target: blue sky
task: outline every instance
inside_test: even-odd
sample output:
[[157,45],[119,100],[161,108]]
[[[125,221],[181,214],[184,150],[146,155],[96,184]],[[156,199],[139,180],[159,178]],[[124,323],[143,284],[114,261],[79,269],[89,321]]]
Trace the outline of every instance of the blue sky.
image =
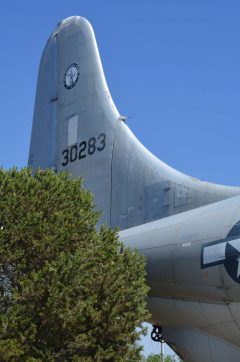
[[[85,16],[93,24],[108,84],[113,98],[121,114],[129,116],[128,124],[144,145],[165,162],[186,173],[204,180],[231,185],[240,185],[240,165],[239,161],[240,147],[240,48],[239,44],[240,26],[240,2],[236,0],[194,0],[139,0],[103,1],[91,0],[11,1],[3,0],[0,5],[1,16],[0,29],[0,44],[1,48],[0,65],[1,72],[0,107],[0,165],[6,168],[14,166],[23,167],[27,161],[39,60],[47,38],[60,19],[73,15]],[[145,341],[148,351],[157,349],[152,343]]]

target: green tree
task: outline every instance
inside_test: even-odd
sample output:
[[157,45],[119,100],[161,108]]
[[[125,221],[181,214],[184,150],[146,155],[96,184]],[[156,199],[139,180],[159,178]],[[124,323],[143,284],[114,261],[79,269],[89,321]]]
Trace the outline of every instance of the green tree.
[[180,358],[173,355],[166,355],[162,358],[160,354],[151,354],[144,360],[147,362],[181,362],[181,359],[178,359]]
[[1,168],[0,173],[0,361],[29,361],[139,361],[141,348],[138,342],[143,331],[142,322],[147,318],[146,303],[147,288],[145,282],[145,261],[137,252],[124,248],[118,239],[116,231],[103,227],[98,232],[95,227],[99,214],[95,212],[91,193],[83,189],[81,180],[72,178],[64,173],[56,175],[51,171],[37,171],[33,177],[29,169],[5,171]]

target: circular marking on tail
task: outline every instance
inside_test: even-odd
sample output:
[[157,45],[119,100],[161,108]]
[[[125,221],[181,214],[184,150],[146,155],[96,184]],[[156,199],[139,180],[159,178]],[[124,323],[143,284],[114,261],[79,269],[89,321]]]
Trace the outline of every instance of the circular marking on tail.
[[66,89],[70,89],[74,87],[78,80],[79,76],[79,67],[77,63],[72,63],[67,69],[65,73],[64,80],[64,85]]

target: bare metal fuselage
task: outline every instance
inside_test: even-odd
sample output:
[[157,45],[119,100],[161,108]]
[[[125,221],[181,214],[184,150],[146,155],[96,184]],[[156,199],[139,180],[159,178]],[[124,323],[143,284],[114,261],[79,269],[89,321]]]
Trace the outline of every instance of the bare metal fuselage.
[[[152,314],[151,323],[165,326],[163,332],[169,343],[178,344],[172,333],[182,335],[185,329],[187,338],[193,333],[200,335],[191,342],[191,351],[197,355],[194,360],[239,361],[239,352],[237,348],[226,350],[226,346],[216,348],[218,340],[211,335],[240,347],[240,310],[239,306],[240,298],[238,279],[238,261],[235,255],[226,255],[227,245],[233,243],[240,251],[240,210],[239,206],[240,196],[199,208],[170,217],[126,230],[120,232],[120,237],[126,245],[139,249],[141,253],[145,255],[147,259],[148,282],[151,288],[149,300],[149,308]],[[186,355],[185,351],[189,346],[187,340],[177,349],[180,354]],[[209,359],[214,349],[218,350],[217,359]],[[200,346],[205,344],[202,354],[198,355],[197,350]],[[204,268],[204,262],[213,264],[208,267]],[[228,268],[231,263],[236,263],[232,270]]]

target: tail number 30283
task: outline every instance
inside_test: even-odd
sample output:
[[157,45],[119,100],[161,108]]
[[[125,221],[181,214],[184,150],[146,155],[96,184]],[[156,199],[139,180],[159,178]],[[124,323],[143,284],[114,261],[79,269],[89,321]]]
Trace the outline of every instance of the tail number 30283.
[[103,151],[106,145],[106,135],[105,133],[101,133],[96,139],[96,137],[92,137],[87,141],[83,141],[78,145],[74,145],[67,149],[63,150],[62,154],[63,158],[62,166],[67,166],[69,162],[72,163],[78,160],[85,158],[89,155],[93,155],[96,151],[99,152]]

